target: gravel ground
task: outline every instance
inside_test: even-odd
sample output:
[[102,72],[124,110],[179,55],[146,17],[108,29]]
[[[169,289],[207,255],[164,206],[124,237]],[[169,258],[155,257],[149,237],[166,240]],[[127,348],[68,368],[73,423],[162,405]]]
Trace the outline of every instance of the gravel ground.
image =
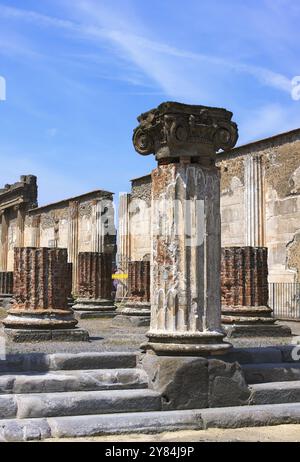
[[115,436],[109,436],[69,439],[50,439],[44,441],[51,442],[102,442],[100,443],[111,442],[117,443],[120,442],[149,442],[157,443],[172,442],[176,443],[187,442],[300,442],[300,425],[288,424],[290,425],[284,425],[261,427],[251,427],[235,429],[212,429],[196,431],[189,430],[174,432],[166,432],[159,434],[152,435],[142,434],[134,434]]

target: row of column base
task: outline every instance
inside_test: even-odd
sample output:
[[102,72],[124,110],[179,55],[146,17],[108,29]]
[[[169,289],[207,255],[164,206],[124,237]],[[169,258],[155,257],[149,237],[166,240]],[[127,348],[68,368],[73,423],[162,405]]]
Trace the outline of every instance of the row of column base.
[[[74,305],[67,310],[24,310],[12,309],[8,310],[8,316],[3,321],[6,334],[14,341],[44,341],[48,340],[59,341],[85,341],[89,340],[87,331],[77,327],[78,319],[101,318],[112,318],[112,327],[129,327],[150,326],[150,319],[151,307],[149,302],[128,302],[123,306],[117,309],[111,300],[77,299]],[[268,307],[222,307],[222,324],[223,332],[208,332],[196,333],[184,332],[148,331],[147,336],[149,341],[142,346],[142,350],[158,354],[175,355],[181,354],[190,355],[223,354],[232,346],[224,341],[224,337],[230,338],[245,337],[286,337],[292,335],[289,326],[278,325],[272,315],[272,310]]]

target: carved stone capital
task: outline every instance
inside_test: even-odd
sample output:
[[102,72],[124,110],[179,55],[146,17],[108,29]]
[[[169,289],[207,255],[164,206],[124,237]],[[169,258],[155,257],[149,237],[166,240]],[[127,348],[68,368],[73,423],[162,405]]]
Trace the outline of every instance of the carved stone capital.
[[236,124],[232,120],[232,113],[222,108],[214,108],[196,105],[189,105],[172,102],[161,103],[157,108],[140,115],[138,118],[140,124],[134,131],[133,138],[133,142],[135,149],[139,154],[144,155],[155,154],[157,160],[185,157],[198,158],[199,163],[203,159],[214,159],[215,153],[221,149],[226,150],[233,148],[237,141],[238,137],[238,129]]

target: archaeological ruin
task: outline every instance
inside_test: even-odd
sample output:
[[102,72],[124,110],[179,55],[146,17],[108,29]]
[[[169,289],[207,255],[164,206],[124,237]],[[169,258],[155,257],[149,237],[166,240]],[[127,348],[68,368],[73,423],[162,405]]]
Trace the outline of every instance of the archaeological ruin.
[[158,432],[188,429],[225,428],[300,423],[300,339],[285,321],[300,318],[300,129],[237,147],[238,127],[231,112],[222,108],[167,102],[138,116],[138,125],[133,132],[133,146],[138,155],[155,157],[156,165],[151,173],[131,180],[131,192],[120,195],[116,223],[113,193],[100,189],[52,204],[39,205],[37,178],[33,175],[22,175],[19,181],[0,189],[0,441],[26,441],[143,432]]

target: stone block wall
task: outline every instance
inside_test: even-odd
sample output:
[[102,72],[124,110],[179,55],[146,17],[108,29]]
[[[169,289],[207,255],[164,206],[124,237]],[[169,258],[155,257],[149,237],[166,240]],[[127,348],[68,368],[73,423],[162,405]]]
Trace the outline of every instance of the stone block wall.
[[221,295],[222,305],[229,306],[267,306],[268,302],[268,248],[246,247],[230,247],[228,248],[222,248],[221,259]]

